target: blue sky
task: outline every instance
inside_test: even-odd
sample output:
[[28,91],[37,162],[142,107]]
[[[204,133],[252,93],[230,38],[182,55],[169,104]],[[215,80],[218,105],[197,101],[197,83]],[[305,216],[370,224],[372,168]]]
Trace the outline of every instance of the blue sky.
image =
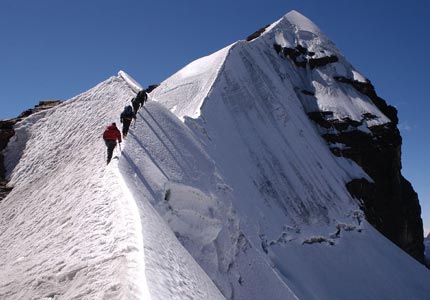
[[379,95],[398,108],[403,139],[403,173],[412,183],[420,198],[426,228],[430,228],[430,193],[428,149],[430,145],[428,129],[429,123],[430,100],[428,94],[430,62],[427,58],[430,45],[430,36],[427,31],[430,27],[430,2],[421,0],[376,1],[372,0],[353,1],[349,0],[221,0],[213,1],[191,0],[120,0],[40,0],[36,1],[20,0],[1,0],[0,5],[0,119],[13,117],[44,99],[68,99],[88,89],[123,69],[144,86],[160,82],[188,63],[245,37],[262,27],[275,21],[290,10],[295,9],[315,22],[336,44],[350,62],[374,84]]

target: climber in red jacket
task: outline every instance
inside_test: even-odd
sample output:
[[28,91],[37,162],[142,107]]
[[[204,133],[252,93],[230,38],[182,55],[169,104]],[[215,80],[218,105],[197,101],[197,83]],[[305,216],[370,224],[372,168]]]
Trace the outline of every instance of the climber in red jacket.
[[119,144],[122,142],[120,130],[116,127],[116,123],[112,123],[111,125],[107,127],[103,134],[103,138],[107,147],[107,165],[111,161],[114,149],[115,149],[117,143],[117,139]]

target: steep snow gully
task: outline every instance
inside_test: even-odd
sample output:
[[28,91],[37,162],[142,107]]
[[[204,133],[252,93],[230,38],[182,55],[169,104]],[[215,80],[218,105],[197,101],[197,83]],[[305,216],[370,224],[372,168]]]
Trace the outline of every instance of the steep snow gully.
[[[333,75],[349,76],[357,80],[366,80],[346,60],[312,22],[294,11],[270,26],[256,40],[238,42],[188,65],[165,81],[151,93],[147,104],[140,111],[122,148],[115,150],[116,159],[105,166],[105,147],[100,136],[106,126],[115,120],[119,125],[119,113],[141,87],[125,71],[52,109],[32,115],[15,125],[15,134],[5,151],[7,175],[13,190],[0,204],[0,299],[279,299],[427,299],[430,294],[430,272],[385,238],[366,222],[357,202],[347,191],[345,184],[355,178],[372,179],[351,160],[334,156],[320,134],[320,129],[305,115],[311,106],[328,107],[335,117],[361,121],[362,115],[368,113],[376,117],[363,123],[359,130],[389,121],[368,98],[331,80]],[[273,48],[274,41],[283,47],[300,42],[313,52],[312,57],[335,54],[340,59],[320,68],[301,67],[298,55],[294,64],[279,56]],[[312,91],[316,102],[304,97],[298,90]]]

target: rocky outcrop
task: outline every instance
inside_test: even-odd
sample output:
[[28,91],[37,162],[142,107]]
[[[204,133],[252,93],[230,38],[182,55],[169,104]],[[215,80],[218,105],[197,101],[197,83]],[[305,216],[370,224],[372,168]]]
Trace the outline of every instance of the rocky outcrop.
[[15,133],[13,128],[14,124],[20,119],[14,119],[8,120],[0,121],[0,201],[4,199],[8,194],[11,190],[11,188],[7,186],[7,182],[5,178],[4,156],[2,152],[6,147],[10,139]]
[[270,26],[271,25],[266,25],[266,26],[258,30],[252,34],[247,37],[246,40],[247,41],[251,41],[255,39],[261,35],[266,29],[266,28]]
[[[398,121],[397,110],[376,94],[374,87],[369,80],[363,82],[341,76],[333,77],[341,84],[346,84],[355,88],[358,92],[371,99],[381,112],[390,119],[390,123],[369,128],[370,133],[362,131],[358,128],[363,125],[364,121],[378,118],[370,113],[363,113],[361,121],[352,120],[348,118],[340,119],[333,118],[333,111],[314,111],[308,113],[309,118],[323,128],[327,129],[323,136],[328,143],[334,155],[350,158],[363,168],[366,173],[375,181],[371,183],[363,179],[350,182],[347,187],[351,194],[360,201],[367,220],[384,235],[420,262],[424,263],[423,233],[420,207],[417,195],[410,184],[401,174],[401,149],[402,139],[397,127]],[[284,47],[274,43],[274,49],[281,58],[291,60],[297,67],[315,69],[338,61],[338,57],[333,55],[325,55],[324,50],[317,55],[299,44],[294,48]],[[301,89],[297,90],[308,98],[316,96],[312,91]]]
[[[14,119],[0,121],[0,193],[3,185],[4,187],[5,185],[5,174],[4,161],[4,157],[1,150],[5,149],[10,139],[15,133],[13,127],[19,120],[18,118]],[[2,199],[1,197],[0,195],[0,199]]]
[[315,58],[315,52],[308,51],[308,49],[298,44],[295,48],[283,47],[277,44],[274,44],[274,48],[278,54],[282,54],[286,58],[290,59],[297,67],[306,68],[307,64],[312,69],[324,66],[328,64],[337,62],[339,60],[337,56],[333,55],[323,56]]
[[421,216],[421,210],[417,196],[410,183],[401,175],[401,148],[402,140],[397,125],[398,120],[396,109],[377,96],[371,84],[337,78],[337,80],[353,86],[360,92],[372,99],[378,107],[392,122],[384,125],[370,127],[370,134],[357,129],[365,121],[376,117],[370,114],[363,114],[362,122],[353,121],[348,119],[338,120],[332,120],[332,112],[314,112],[308,114],[311,119],[324,128],[332,128],[337,130],[328,130],[329,133],[323,135],[335,155],[350,158],[363,168],[366,173],[374,180],[373,184],[363,179],[351,181],[347,186],[351,194],[360,201],[367,220],[384,235],[420,262],[424,264],[423,230]]
[[387,104],[385,100],[381,98],[377,95],[374,87],[370,81],[363,82],[346,78],[342,76],[335,76],[334,79],[340,82],[352,85],[356,90],[369,97],[378,108],[396,125],[398,124],[397,110],[392,106]]
[[44,110],[49,109],[61,103],[63,101],[55,100],[43,100],[45,101],[40,101],[38,105],[31,109],[29,109],[21,113],[18,117],[18,119],[22,119],[29,116],[30,115],[38,112]]
[[49,109],[61,103],[61,101],[55,100],[48,100],[44,101],[40,101],[38,105],[31,109],[29,109],[20,114],[17,118],[6,120],[0,120],[0,201],[5,198],[12,188],[7,185],[4,162],[4,156],[2,152],[6,147],[11,137],[13,137],[15,133],[14,129],[14,125],[18,122],[34,113],[44,110]]
[[149,85],[145,90],[148,94],[158,87],[160,84],[151,84],[153,85]]

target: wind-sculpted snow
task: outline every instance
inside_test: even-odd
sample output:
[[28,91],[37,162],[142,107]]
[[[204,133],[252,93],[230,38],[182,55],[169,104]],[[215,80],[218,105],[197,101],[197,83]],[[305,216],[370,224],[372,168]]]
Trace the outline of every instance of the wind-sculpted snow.
[[[279,70],[280,75],[286,80],[292,82],[296,91],[310,91],[314,97],[307,97],[299,93],[307,112],[318,111],[333,112],[332,118],[337,120],[348,119],[363,123],[368,126],[374,126],[391,122],[372,102],[367,96],[358,93],[352,86],[338,83],[333,77],[343,77],[361,82],[367,82],[364,76],[359,73],[343,56],[333,43],[324,35],[314,23],[293,10],[271,26],[261,38],[252,42],[251,48],[256,48],[270,59],[270,63],[274,68]],[[286,59],[280,64],[279,57],[273,58],[273,53],[267,53],[267,49],[273,49],[274,44],[289,48],[302,47],[303,54],[301,59],[315,60],[327,57],[335,57],[338,61],[328,64],[322,68],[307,69],[298,68]],[[363,117],[366,113],[375,116],[371,121]]]
[[[334,118],[364,121],[360,130],[389,121],[369,99],[332,78],[337,75],[362,82],[366,79],[349,64],[313,23],[295,11],[265,29],[261,36],[249,42],[241,41],[190,64],[169,78],[150,94],[148,103],[139,111],[121,151],[117,149],[111,165],[105,166],[105,148],[101,136],[105,126],[118,119],[120,112],[141,86],[123,72],[53,109],[33,115],[16,125],[16,134],[5,152],[9,180],[14,189],[0,204],[0,299],[226,299],[296,299],[427,299],[430,292],[430,277],[428,271],[373,229],[364,218],[360,205],[347,191],[345,184],[356,178],[372,179],[350,159],[334,156],[307,114],[312,111],[331,110]],[[298,66],[273,47],[275,42],[281,47],[301,47],[318,58],[335,54],[339,59],[315,68]],[[364,112],[375,117],[371,120],[361,120]]]
[[[215,282],[227,299],[252,299],[263,292],[270,299],[290,298],[294,299],[273,271],[268,261],[260,260],[259,250],[253,248],[241,230],[238,219],[232,208],[233,194],[232,188],[226,184],[217,169],[214,161],[208,154],[198,135],[185,125],[174,115],[158,103],[149,102],[138,115],[136,127],[127,139],[127,146],[121,158],[120,169],[135,197],[142,206],[141,211],[145,212],[152,209],[147,207],[148,199],[174,232],[176,236]],[[159,269],[167,270],[163,278],[158,278],[155,270],[147,269],[147,274],[150,285],[158,285],[162,282],[170,286],[181,286],[175,270],[170,267],[170,259],[157,261]],[[145,249],[145,259],[150,260],[150,257],[171,257],[169,245],[164,246],[165,242],[159,236],[157,228],[148,228],[149,237],[144,235],[145,246],[146,238],[155,239],[161,244],[155,249]],[[159,299],[175,299],[175,294],[164,294]],[[203,294],[197,299],[207,299]],[[257,282],[255,275],[261,277]],[[266,286],[271,289],[262,289]]]
[[117,119],[117,113],[133,94],[127,84],[121,79],[113,77],[84,93],[51,110],[34,115],[16,125],[16,132],[7,149],[6,158],[12,192],[0,204],[0,271],[0,299],[101,299],[138,298],[144,294],[144,284],[137,283],[136,278],[144,278],[143,253],[141,234],[133,212],[133,204],[122,190],[114,172],[105,168],[105,151],[101,135],[106,125]]
[[125,80],[129,87],[136,93],[143,89],[141,85],[137,82],[130,76],[125,72],[121,70],[121,71],[118,72],[118,76]]
[[[12,191],[0,204],[0,299],[185,299],[224,299],[194,261],[181,247],[175,237],[153,210],[147,203],[144,216],[137,206],[145,205],[135,201],[118,171],[115,160],[106,168],[106,151],[101,135],[106,126],[115,121],[119,124],[118,117],[123,107],[135,94],[130,84],[121,77],[113,77],[84,93],[51,110],[34,115],[15,126],[16,134],[8,145],[6,159]],[[167,277],[172,277],[176,280],[169,287],[164,284]],[[167,252],[165,256],[159,255],[158,248],[161,244]],[[147,286],[146,270],[153,278],[149,281],[152,285]],[[168,266],[166,270],[160,266]],[[170,296],[164,297],[167,292]]]
[[[165,81],[162,86],[159,86],[152,94],[153,99],[157,99],[158,95],[163,95],[163,98],[170,110],[175,112],[175,114],[181,118],[184,116],[198,117],[200,113],[200,107],[211,88],[224,61],[229,51],[231,46],[227,46],[213,54],[199,59],[189,64],[171,77],[170,80]],[[176,84],[180,82],[180,85]]]
[[[193,135],[170,137],[172,144],[169,148],[197,144],[196,149],[203,152],[198,157],[210,157],[210,168],[194,155],[178,155],[175,150],[170,157],[152,145],[157,142],[146,139],[147,148],[154,148],[150,165],[163,171],[157,179],[157,208],[188,250],[210,276],[228,299],[400,299],[409,297],[426,300],[430,279],[428,272],[375,231],[365,220],[357,202],[346,189],[345,184],[355,178],[371,180],[363,170],[350,160],[333,156],[317,129],[307,116],[307,112],[320,110],[333,112],[333,118],[363,121],[362,131],[371,126],[387,123],[389,119],[365,96],[334,81],[333,76],[341,74],[357,80],[362,78],[323,35],[320,39],[310,21],[294,13],[294,18],[289,14],[267,30],[261,37],[249,42],[241,41],[230,47],[221,66],[205,64],[211,57],[198,61],[205,71],[197,81],[193,81],[193,99],[201,98],[202,102],[190,101],[186,89],[187,78],[182,78],[183,69],[163,82],[153,95],[155,100],[165,106],[184,122]],[[301,43],[310,50],[319,51],[318,55],[340,55],[337,63],[312,70],[300,68],[279,55],[272,47],[276,37],[293,45]],[[179,169],[179,157],[190,157],[192,174],[205,173],[204,177],[186,177],[184,168]],[[140,116],[148,123],[144,136],[149,136],[159,129],[150,123],[163,118],[151,117],[151,108]],[[208,82],[209,73],[218,75],[208,91],[198,84]],[[311,90],[315,97],[302,97],[302,90]],[[377,117],[368,122],[362,118],[366,112]],[[177,124],[165,132],[174,132],[183,125]],[[293,28],[299,30],[292,34],[279,35]],[[384,270],[373,272],[375,265],[382,265]],[[178,86],[174,96],[169,92]],[[187,202],[199,202],[198,207]],[[144,162],[141,169],[149,169]],[[356,284],[365,281],[365,287]],[[212,60],[220,57],[217,52]],[[188,108],[178,111],[178,107]]]

